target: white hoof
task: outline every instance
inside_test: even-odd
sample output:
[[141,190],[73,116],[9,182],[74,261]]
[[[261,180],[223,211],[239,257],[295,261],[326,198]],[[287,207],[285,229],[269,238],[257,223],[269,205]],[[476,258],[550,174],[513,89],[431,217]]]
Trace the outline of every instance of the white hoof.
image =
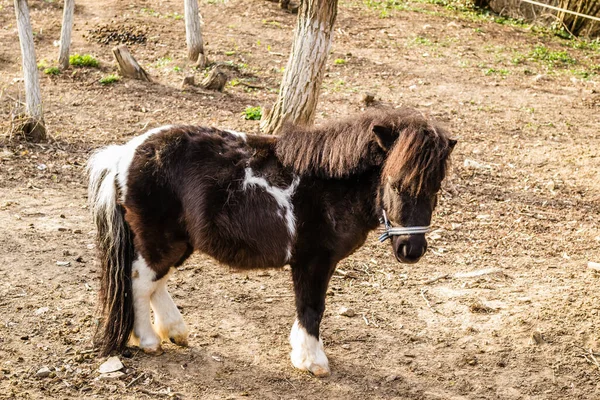
[[293,365],[297,369],[310,372],[317,377],[326,377],[330,375],[330,371],[327,358],[324,351],[322,340],[308,334],[304,327],[300,326],[299,322],[296,320],[292,328],[290,335],[290,342],[292,349],[290,356]]
[[135,333],[131,335],[130,341],[129,341],[131,345],[136,346],[148,354],[159,355],[163,353],[161,345],[161,340],[159,336],[155,334],[153,335],[146,335],[142,338],[138,337]]

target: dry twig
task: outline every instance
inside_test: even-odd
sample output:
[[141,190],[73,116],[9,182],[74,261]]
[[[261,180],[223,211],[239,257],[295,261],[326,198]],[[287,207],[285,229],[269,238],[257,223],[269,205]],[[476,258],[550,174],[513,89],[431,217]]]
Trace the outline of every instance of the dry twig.
[[435,313],[439,314],[439,312],[433,308],[431,304],[427,298],[426,298],[425,294],[427,291],[427,289],[421,289],[420,292],[422,298],[423,298],[427,305],[433,313]]

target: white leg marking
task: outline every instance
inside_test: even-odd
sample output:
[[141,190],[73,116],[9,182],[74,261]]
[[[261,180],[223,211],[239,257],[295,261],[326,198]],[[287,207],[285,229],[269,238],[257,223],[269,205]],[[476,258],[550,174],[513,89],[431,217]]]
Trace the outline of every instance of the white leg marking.
[[132,281],[134,312],[134,329],[133,336],[134,344],[137,344],[144,352],[161,354],[161,340],[158,334],[154,330],[151,322],[150,309],[150,300],[158,285],[154,280],[156,276],[155,272],[151,269],[143,258],[139,254],[132,266]]
[[157,287],[150,300],[152,308],[154,312],[155,321],[155,330],[163,340],[171,341],[180,346],[188,346],[188,330],[181,314],[167,290],[168,274],[157,282]]
[[290,242],[286,250],[287,258],[286,262],[290,260],[292,253],[292,244],[295,237],[296,229],[296,223],[292,201],[292,197],[300,181],[300,178],[296,176],[288,188],[283,189],[270,185],[268,181],[264,178],[255,176],[251,168],[245,168],[245,177],[242,186],[245,191],[250,186],[257,186],[262,188],[274,198],[283,213],[278,212],[282,217],[286,223],[287,229],[290,236]]
[[330,371],[327,357],[324,351],[322,340],[311,335],[300,325],[297,319],[292,328],[290,335],[290,342],[292,349],[290,355],[292,363],[298,369],[308,371],[318,377],[325,377],[330,375]]
[[228,129],[223,130],[235,136],[241,138],[245,143],[247,140],[247,135],[246,133]]

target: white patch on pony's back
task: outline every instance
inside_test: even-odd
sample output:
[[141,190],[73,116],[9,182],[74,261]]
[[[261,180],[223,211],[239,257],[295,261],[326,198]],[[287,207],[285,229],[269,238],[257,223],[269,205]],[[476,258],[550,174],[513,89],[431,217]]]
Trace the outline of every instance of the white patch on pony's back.
[[228,129],[223,130],[233,135],[242,139],[242,140],[246,142],[247,140],[247,135],[246,133]]
[[90,201],[94,200],[93,204],[106,205],[112,203],[115,195],[114,183],[117,182],[121,193],[121,201],[125,200],[127,189],[127,183],[128,171],[134,156],[136,150],[146,139],[152,135],[169,129],[173,127],[171,124],[153,129],[132,139],[123,145],[112,145],[99,150],[93,154],[88,163],[88,169],[90,184],[90,190],[97,188],[94,199],[90,198]]
[[297,319],[292,328],[290,335],[290,342],[292,349],[290,356],[292,363],[297,369],[310,371],[316,376],[328,376],[330,372],[327,356],[325,354],[322,340],[309,334],[303,326],[302,327]]
[[261,177],[255,176],[251,168],[245,168],[245,177],[242,186],[243,190],[247,190],[248,186],[261,187],[274,198],[280,208],[277,213],[285,222],[291,240],[286,251],[287,257],[286,261],[291,260],[292,250],[292,244],[296,231],[296,222],[292,203],[291,199],[299,183],[300,179],[297,175],[288,188],[282,189],[271,185],[265,178]]

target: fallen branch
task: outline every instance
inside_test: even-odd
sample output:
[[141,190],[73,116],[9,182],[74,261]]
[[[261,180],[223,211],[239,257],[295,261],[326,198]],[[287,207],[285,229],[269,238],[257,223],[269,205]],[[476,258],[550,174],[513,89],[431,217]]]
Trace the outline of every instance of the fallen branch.
[[596,356],[600,356],[600,355],[595,353],[590,349],[589,350],[579,346],[574,346],[584,351],[584,354],[579,355],[584,358],[588,362],[596,366],[600,372],[600,364],[597,359]]
[[134,378],[130,383],[125,386],[127,388],[131,386],[135,383],[139,381],[141,378],[145,376],[145,373],[141,373],[138,377]]
[[429,308],[433,313],[439,314],[439,312],[433,308],[429,301],[426,297],[425,294],[427,291],[427,289],[421,289],[420,292],[421,296],[424,300]]
[[429,285],[436,282],[440,280],[452,278],[453,277],[449,274],[445,274],[434,278],[433,278],[425,282],[424,281],[424,285]]
[[252,84],[241,81],[238,83],[249,88],[260,89],[266,89],[266,87],[265,86],[257,85]]

